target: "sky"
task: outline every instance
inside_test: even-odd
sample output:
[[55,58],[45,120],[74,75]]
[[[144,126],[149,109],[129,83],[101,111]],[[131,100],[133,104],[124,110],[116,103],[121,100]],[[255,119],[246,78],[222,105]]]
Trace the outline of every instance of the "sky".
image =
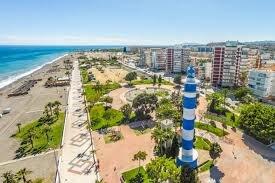
[[230,40],[248,41],[271,40],[275,40],[275,0],[0,0],[0,44],[62,45],[169,45],[185,43],[205,43]]

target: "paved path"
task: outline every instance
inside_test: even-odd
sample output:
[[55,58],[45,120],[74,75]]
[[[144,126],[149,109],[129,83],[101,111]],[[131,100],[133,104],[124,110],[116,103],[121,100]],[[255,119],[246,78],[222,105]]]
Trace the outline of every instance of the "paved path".
[[86,128],[87,114],[85,111],[84,99],[82,95],[81,96],[82,90],[80,72],[78,67],[78,63],[76,60],[74,63],[74,68],[72,72],[72,77],[71,86],[69,94],[68,105],[68,111],[67,113],[64,131],[63,144],[60,161],[59,162],[59,175],[57,178],[56,182],[78,183],[93,183],[96,181],[95,164],[94,157],[91,152],[92,150],[90,134]]

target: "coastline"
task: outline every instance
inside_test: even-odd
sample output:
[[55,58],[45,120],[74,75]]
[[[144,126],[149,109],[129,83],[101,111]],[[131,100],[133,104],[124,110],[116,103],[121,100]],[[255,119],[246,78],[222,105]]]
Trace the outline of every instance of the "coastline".
[[27,78],[33,74],[35,74],[41,71],[46,67],[51,65],[65,57],[69,55],[68,53],[54,59],[47,62],[37,67],[23,73],[16,76],[11,79],[3,80],[5,81],[0,81],[0,92],[1,92],[11,87],[15,84],[23,81]]

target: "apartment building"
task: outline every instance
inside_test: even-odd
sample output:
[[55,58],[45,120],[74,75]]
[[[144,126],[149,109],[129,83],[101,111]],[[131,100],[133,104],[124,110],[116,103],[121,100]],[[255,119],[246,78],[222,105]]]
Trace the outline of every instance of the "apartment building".
[[261,98],[274,98],[275,96],[275,68],[271,69],[253,69],[249,71],[248,78],[248,87],[252,90],[255,95]]
[[[240,45],[239,47],[237,42],[227,42],[225,46],[219,46],[214,48],[214,57],[212,63],[212,75],[211,82],[212,80],[212,85],[217,86],[223,86],[227,87],[238,86],[242,84],[241,79],[240,81],[241,75],[241,73],[247,71],[249,67],[248,53],[248,49],[244,49],[244,53],[242,57],[242,48]],[[243,56],[243,61],[242,59]]]
[[171,73],[173,72],[173,68],[174,56],[174,49],[172,48],[167,48],[167,53],[166,68],[166,72]]
[[151,55],[152,61],[152,65],[150,66],[154,69],[159,70],[165,70],[166,68],[166,54],[167,56],[166,49],[164,48],[153,48],[151,49],[152,57]]
[[209,80],[211,77],[212,67],[212,63],[210,62],[205,62],[201,63],[198,63],[197,66],[197,78],[201,80],[205,80],[205,79]]
[[167,57],[166,68],[166,72],[171,73],[175,73],[186,72],[187,66],[189,65],[190,61],[190,50],[186,48],[182,48],[181,46],[174,46],[176,47],[168,48],[166,49]]

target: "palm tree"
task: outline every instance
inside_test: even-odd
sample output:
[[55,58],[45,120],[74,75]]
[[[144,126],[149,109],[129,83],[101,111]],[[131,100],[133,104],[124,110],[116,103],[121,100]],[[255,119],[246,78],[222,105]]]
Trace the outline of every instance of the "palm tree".
[[158,85],[159,89],[162,83],[162,79],[161,75],[159,75],[158,80]]
[[66,74],[69,79],[70,81],[70,71],[66,71],[65,74],[65,76]]
[[22,124],[21,123],[17,123],[16,125],[18,128],[18,133],[22,132],[21,131],[21,126]]
[[47,145],[49,141],[49,134],[52,130],[52,128],[47,124],[45,124],[42,130],[46,135],[47,141]]
[[95,86],[94,87],[95,90],[98,96],[100,94],[102,90],[102,86],[99,81],[97,81]]
[[62,104],[58,101],[57,100],[53,102],[53,106],[59,110],[61,109],[59,108]]
[[216,142],[212,144],[211,145],[209,153],[210,157],[214,160],[219,157],[220,157],[220,155],[223,151],[220,145]]
[[32,171],[28,170],[25,168],[21,169],[16,173],[17,180],[19,181],[23,180],[23,183],[25,183],[29,182],[26,177],[28,175],[32,173]]
[[15,175],[10,171],[3,173],[1,177],[4,179],[3,182],[4,183],[16,183]]
[[59,115],[60,107],[61,103],[59,101],[55,101],[54,103],[53,101],[53,108],[54,106],[53,112],[56,116],[58,119]]
[[166,150],[167,145],[167,141],[173,138],[174,134],[170,128],[164,129],[163,129],[159,127],[158,127],[154,129],[152,133],[151,138],[154,139],[155,143],[157,144],[160,149],[160,154],[164,154],[162,153],[163,145],[164,144],[165,149],[165,153],[167,149]]
[[54,104],[52,102],[48,102],[45,108],[45,109],[48,108],[52,117],[53,114],[53,110]]
[[157,77],[154,73],[153,78],[153,86],[155,86],[157,81]]
[[30,143],[31,143],[32,148],[33,148],[34,142],[34,138],[38,137],[37,136],[36,132],[34,130],[30,130],[27,136],[27,138],[28,138]]
[[131,160],[136,161],[138,160],[139,161],[139,165],[138,174],[140,171],[140,163],[141,159],[143,162],[146,158],[147,154],[145,151],[140,151],[135,154],[134,155],[133,159]]

